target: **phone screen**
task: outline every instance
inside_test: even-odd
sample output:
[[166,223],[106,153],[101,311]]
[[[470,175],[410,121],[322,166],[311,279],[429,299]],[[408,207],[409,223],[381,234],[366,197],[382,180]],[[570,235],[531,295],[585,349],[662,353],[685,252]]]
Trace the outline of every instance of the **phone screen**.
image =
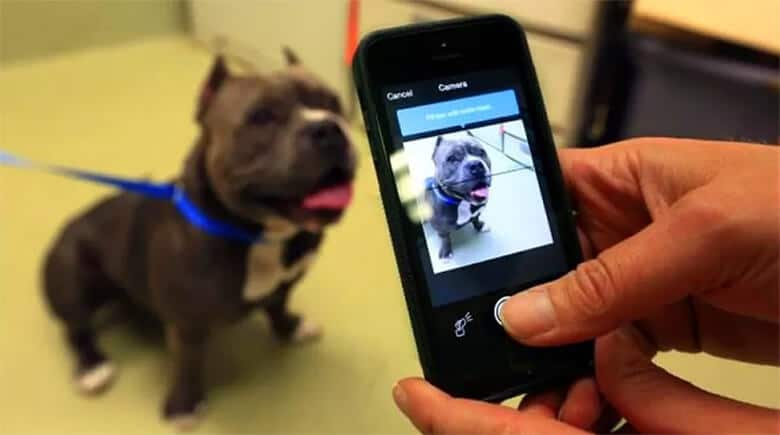
[[511,70],[493,70],[445,77],[388,87],[384,92],[395,149],[392,159],[398,193],[410,218],[420,226],[419,240],[416,244],[423,263],[431,305],[437,307],[510,288],[520,288],[561,275],[567,271],[566,253],[556,245],[557,230],[541,165],[536,163],[534,126],[529,121],[522,88]]
[[500,369],[508,362],[502,357],[490,362],[498,344],[510,346],[513,366],[521,366],[530,376],[541,362],[554,361],[573,349],[531,349],[507,341],[498,316],[499,305],[509,294],[564,275],[571,268],[566,250],[561,246],[559,230],[552,208],[554,202],[538,155],[536,127],[529,115],[524,89],[512,69],[494,69],[389,86],[383,91],[394,150],[391,158],[398,194],[410,220],[416,227],[414,245],[420,260],[430,303],[435,314],[438,343],[443,353],[459,359],[448,367],[465,375],[483,375],[493,362]]
[[564,275],[582,260],[535,74],[521,33],[505,19],[446,24],[428,30],[403,32],[375,39],[364,54],[365,80],[362,97],[375,112],[364,114],[378,129],[371,143],[380,174],[392,173],[392,184],[380,175],[384,201],[392,202],[388,216],[402,273],[411,278],[404,281],[416,335],[426,375],[452,394],[483,398],[500,396],[513,386],[520,392],[587,369],[592,356],[592,343],[549,348],[530,348],[513,341],[504,330],[498,313],[500,306],[510,295]]

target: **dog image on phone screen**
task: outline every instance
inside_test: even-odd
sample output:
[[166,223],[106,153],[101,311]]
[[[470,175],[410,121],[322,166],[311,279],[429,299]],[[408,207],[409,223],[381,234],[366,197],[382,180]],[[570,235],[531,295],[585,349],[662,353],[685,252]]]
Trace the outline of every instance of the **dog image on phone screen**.
[[439,258],[445,260],[450,259],[454,256],[450,234],[470,223],[477,232],[485,232],[489,230],[488,224],[481,220],[480,215],[487,204],[492,180],[490,158],[481,144],[472,138],[465,137],[449,139],[439,136],[436,141],[432,157],[434,165],[434,175],[426,181],[426,191],[425,196],[432,209],[432,215],[428,221],[437,234],[441,243],[438,253]]
[[63,326],[66,342],[76,358],[75,383],[84,393],[95,393],[108,388],[116,369],[99,346],[94,325],[95,312],[109,302],[130,304],[161,323],[172,359],[169,391],[162,405],[162,415],[183,428],[191,427],[206,396],[202,373],[209,337],[218,328],[247,317],[255,309],[268,315],[272,332],[283,342],[298,342],[319,336],[321,329],[317,323],[288,309],[290,290],[301,279],[315,255],[327,226],[337,222],[350,202],[357,155],[348,135],[337,95],[301,66],[293,53],[287,52],[288,67],[272,74],[232,75],[221,57],[216,60],[202,90],[195,114],[200,134],[175,181],[186,197],[210,218],[262,236],[257,243],[241,243],[196,228],[171,202],[123,192],[106,198],[69,222],[51,247],[42,270],[46,301]]

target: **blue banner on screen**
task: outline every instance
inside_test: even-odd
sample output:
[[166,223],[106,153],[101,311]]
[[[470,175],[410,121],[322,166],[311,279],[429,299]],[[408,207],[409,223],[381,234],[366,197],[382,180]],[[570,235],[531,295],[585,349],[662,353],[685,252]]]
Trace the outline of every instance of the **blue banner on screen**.
[[514,90],[506,90],[476,96],[457,99],[398,110],[397,115],[402,136],[408,136],[436,130],[444,129],[456,126],[462,126],[495,119],[519,115],[519,110]]

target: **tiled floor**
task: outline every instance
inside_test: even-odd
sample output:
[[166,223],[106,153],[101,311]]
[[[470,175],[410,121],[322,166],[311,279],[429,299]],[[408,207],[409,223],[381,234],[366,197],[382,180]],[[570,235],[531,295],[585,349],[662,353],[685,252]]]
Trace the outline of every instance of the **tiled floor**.
[[[358,178],[356,201],[341,225],[333,229],[313,270],[294,293],[293,307],[321,321],[327,330],[323,340],[311,346],[284,348],[272,341],[261,317],[220,333],[212,350],[208,373],[211,394],[205,419],[200,429],[203,433],[388,433],[411,432],[411,426],[395,411],[390,398],[390,387],[400,376],[420,373],[369,159],[364,158]],[[160,342],[139,336],[121,325],[111,326],[101,341],[121,369],[117,384],[102,397],[87,399],[76,395],[70,383],[71,364],[57,328],[43,306],[39,286],[40,257],[64,220],[108,191],[94,186],[0,167],[0,386],[0,425],[2,433],[163,433],[172,430],[159,420],[159,403],[166,389],[168,364]],[[130,175],[145,175],[159,180],[175,173],[197,132],[192,121],[194,95],[210,60],[208,54],[181,38],[155,40],[43,60],[0,70],[0,147],[33,158]],[[726,363],[715,359],[675,354],[660,357],[667,367],[716,392],[765,404],[777,404],[778,370]],[[358,137],[365,158],[365,140]]]

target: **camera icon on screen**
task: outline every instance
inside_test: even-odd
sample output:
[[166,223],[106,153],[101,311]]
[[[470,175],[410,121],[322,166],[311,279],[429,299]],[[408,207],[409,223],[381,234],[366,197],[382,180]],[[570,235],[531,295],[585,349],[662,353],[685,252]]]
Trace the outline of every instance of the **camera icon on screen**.
[[467,312],[464,317],[457,320],[454,324],[454,333],[457,338],[463,338],[466,334],[466,325],[471,322],[473,318],[470,312]]

